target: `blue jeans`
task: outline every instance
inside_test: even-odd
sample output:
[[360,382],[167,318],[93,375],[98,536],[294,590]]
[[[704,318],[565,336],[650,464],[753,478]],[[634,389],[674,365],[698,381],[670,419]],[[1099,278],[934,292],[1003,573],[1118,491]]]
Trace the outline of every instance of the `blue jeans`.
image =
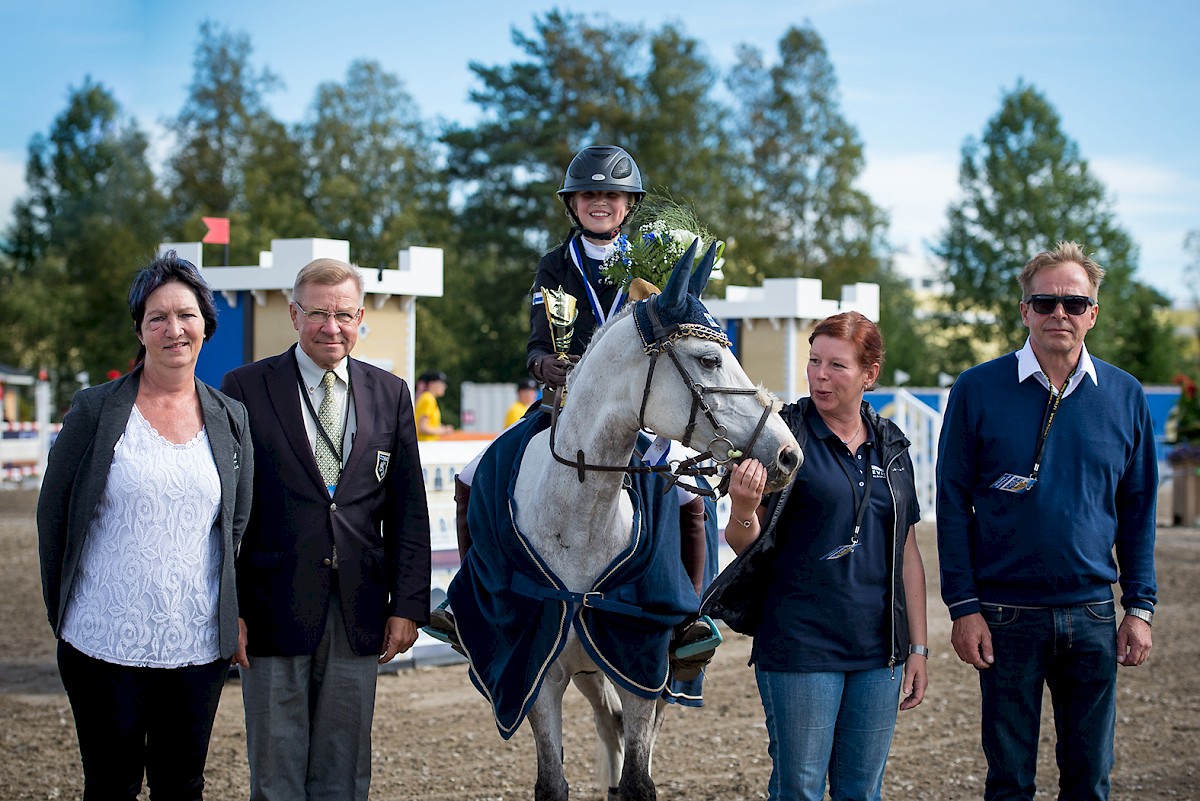
[[1108,799],[1113,758],[1116,688],[1116,645],[1115,604],[1111,601],[1062,608],[1021,608],[983,604],[982,613],[991,633],[995,664],[979,672],[982,700],[982,746],[989,765],[984,795],[987,800],[1033,799],[1043,686],[1050,688],[1057,737],[1056,758],[1060,773],[1060,800]]
[[766,718],[772,767],[768,790],[769,801],[822,801],[827,777],[832,800],[878,801],[896,719],[902,673],[888,668],[850,672],[797,672],[755,670]]

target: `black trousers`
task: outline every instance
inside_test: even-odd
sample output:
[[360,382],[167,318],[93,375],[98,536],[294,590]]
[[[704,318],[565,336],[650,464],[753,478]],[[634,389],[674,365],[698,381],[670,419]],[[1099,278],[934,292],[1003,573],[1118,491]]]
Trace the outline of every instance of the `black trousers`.
[[58,664],[74,715],[84,772],[84,801],[136,800],[145,774],[153,801],[194,801],[202,798],[204,782],[203,774],[213,722],[228,669],[228,660],[220,659],[209,664],[176,668],[149,668],[124,666],[89,657],[61,639],[58,644]]

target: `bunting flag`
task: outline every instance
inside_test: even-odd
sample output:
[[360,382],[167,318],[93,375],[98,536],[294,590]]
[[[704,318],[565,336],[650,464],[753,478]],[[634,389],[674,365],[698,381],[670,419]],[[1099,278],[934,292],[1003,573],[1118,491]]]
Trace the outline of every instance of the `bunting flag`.
[[223,244],[228,245],[230,241],[229,226],[231,221],[227,218],[202,217],[202,221],[207,227],[207,232],[201,241],[206,244]]

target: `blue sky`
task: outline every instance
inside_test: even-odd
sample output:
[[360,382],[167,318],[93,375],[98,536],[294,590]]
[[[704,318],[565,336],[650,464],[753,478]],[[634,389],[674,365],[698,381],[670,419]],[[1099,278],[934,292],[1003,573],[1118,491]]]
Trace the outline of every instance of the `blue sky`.
[[283,78],[285,89],[267,97],[274,114],[288,123],[302,119],[318,82],[342,79],[354,58],[373,58],[400,77],[426,117],[470,122],[476,113],[467,96],[475,81],[467,63],[502,64],[519,58],[510,30],[532,31],[532,18],[554,7],[655,28],[672,21],[705,44],[709,57],[722,68],[732,64],[736,45],[753,44],[770,57],[787,26],[809,21],[824,39],[842,89],[842,109],[865,143],[867,166],[861,184],[892,216],[891,238],[907,271],[921,270],[927,247],[945,226],[945,206],[957,196],[957,167],[964,138],[979,135],[1005,92],[1022,80],[1042,91],[1061,114],[1064,126],[1114,198],[1118,220],[1141,246],[1140,278],[1181,300],[1189,296],[1183,285],[1184,235],[1200,224],[1200,2],[1176,0],[1139,4],[1109,0],[922,1],[871,0],[746,2],[611,0],[598,3],[464,0],[316,3],[309,0],[220,0],[191,4],[162,0],[0,2],[5,33],[0,68],[0,226],[10,223],[12,201],[22,192],[25,154],[32,135],[46,132],[86,74],[108,86],[143,128],[159,135],[162,120],[177,113],[187,93],[199,23],[210,18],[251,35],[256,66],[267,66]]

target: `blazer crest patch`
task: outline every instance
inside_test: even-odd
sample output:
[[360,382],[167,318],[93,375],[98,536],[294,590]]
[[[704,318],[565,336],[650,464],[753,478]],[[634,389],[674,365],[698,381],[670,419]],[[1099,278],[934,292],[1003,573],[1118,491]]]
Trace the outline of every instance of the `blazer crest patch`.
[[383,451],[377,451],[377,458],[375,466],[375,474],[378,482],[382,482],[387,473],[392,453]]

